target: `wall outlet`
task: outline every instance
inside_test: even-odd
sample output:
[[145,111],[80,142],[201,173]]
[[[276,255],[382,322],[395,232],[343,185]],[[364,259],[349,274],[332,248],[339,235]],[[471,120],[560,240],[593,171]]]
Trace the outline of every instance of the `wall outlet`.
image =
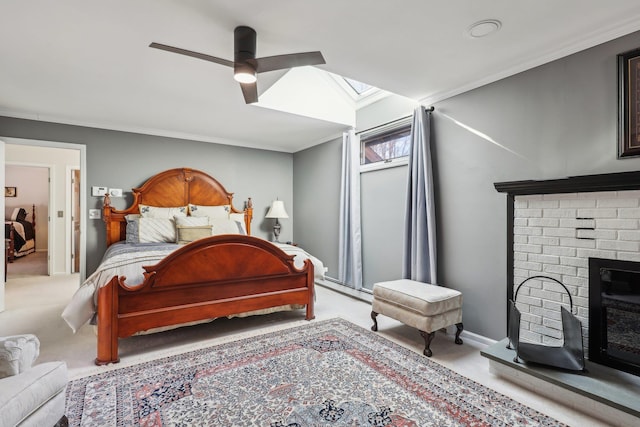
[[96,186],[92,186],[92,190],[91,195],[95,197],[98,197],[103,196],[107,194],[108,188],[106,187]]
[[101,210],[99,209],[89,209],[89,219],[100,219],[101,217]]

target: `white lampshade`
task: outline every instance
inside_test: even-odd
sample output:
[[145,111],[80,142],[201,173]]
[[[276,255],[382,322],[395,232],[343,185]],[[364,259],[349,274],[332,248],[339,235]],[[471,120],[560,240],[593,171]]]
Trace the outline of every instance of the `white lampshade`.
[[266,218],[289,218],[287,213],[285,209],[283,201],[278,200],[274,201],[273,201],[271,206],[266,216]]

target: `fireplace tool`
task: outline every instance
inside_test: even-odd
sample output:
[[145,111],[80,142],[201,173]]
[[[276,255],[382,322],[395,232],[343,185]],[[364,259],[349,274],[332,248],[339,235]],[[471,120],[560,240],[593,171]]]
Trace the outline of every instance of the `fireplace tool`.
[[[508,315],[508,349],[515,349],[516,355],[513,362],[519,363],[520,360],[573,371],[584,371],[585,367],[581,322],[573,313],[573,303],[571,294],[565,285],[556,279],[548,276],[533,276],[526,279],[516,288],[513,300],[509,300]],[[551,346],[540,344],[520,341],[520,324],[521,314],[516,305],[518,292],[525,283],[534,279],[540,279],[554,282],[560,285],[567,293],[569,297],[570,311],[563,306],[560,307],[563,338],[563,346]]]

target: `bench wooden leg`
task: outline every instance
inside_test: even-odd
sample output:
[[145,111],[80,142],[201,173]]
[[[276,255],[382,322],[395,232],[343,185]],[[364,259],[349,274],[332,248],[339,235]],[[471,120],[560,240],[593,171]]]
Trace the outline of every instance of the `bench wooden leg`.
[[457,323],[456,326],[457,330],[455,336],[455,343],[459,345],[463,344],[463,340],[460,337],[460,335],[463,330],[463,323]]
[[423,352],[424,355],[428,357],[432,357],[432,352],[430,349],[430,345],[435,336],[435,331],[430,333],[420,330],[420,335],[424,338],[425,342],[425,348]]
[[374,323],[372,327],[371,326],[371,330],[375,332],[376,331],[378,330],[378,326],[376,317],[379,314],[374,311],[372,311],[371,314],[371,319],[372,319]]

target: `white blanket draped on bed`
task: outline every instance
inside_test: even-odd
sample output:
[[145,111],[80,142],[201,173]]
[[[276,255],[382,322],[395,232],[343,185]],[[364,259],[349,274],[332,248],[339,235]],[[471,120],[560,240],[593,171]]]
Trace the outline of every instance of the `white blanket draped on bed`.
[[[125,276],[127,284],[138,284],[143,282],[143,266],[154,265],[183,245],[173,244],[146,244],[137,245],[137,252],[122,251],[124,243],[119,242],[108,248],[102,262],[94,273],[86,279],[82,285],[76,292],[62,314],[63,318],[75,333],[79,328],[91,320],[96,313],[97,301],[97,291],[99,287],[104,286],[115,276]],[[314,266],[315,279],[324,279],[326,269],[321,261],[300,248],[290,245],[279,243],[273,243],[288,254],[294,256],[294,265],[300,269],[303,265],[305,260],[310,259]]]

